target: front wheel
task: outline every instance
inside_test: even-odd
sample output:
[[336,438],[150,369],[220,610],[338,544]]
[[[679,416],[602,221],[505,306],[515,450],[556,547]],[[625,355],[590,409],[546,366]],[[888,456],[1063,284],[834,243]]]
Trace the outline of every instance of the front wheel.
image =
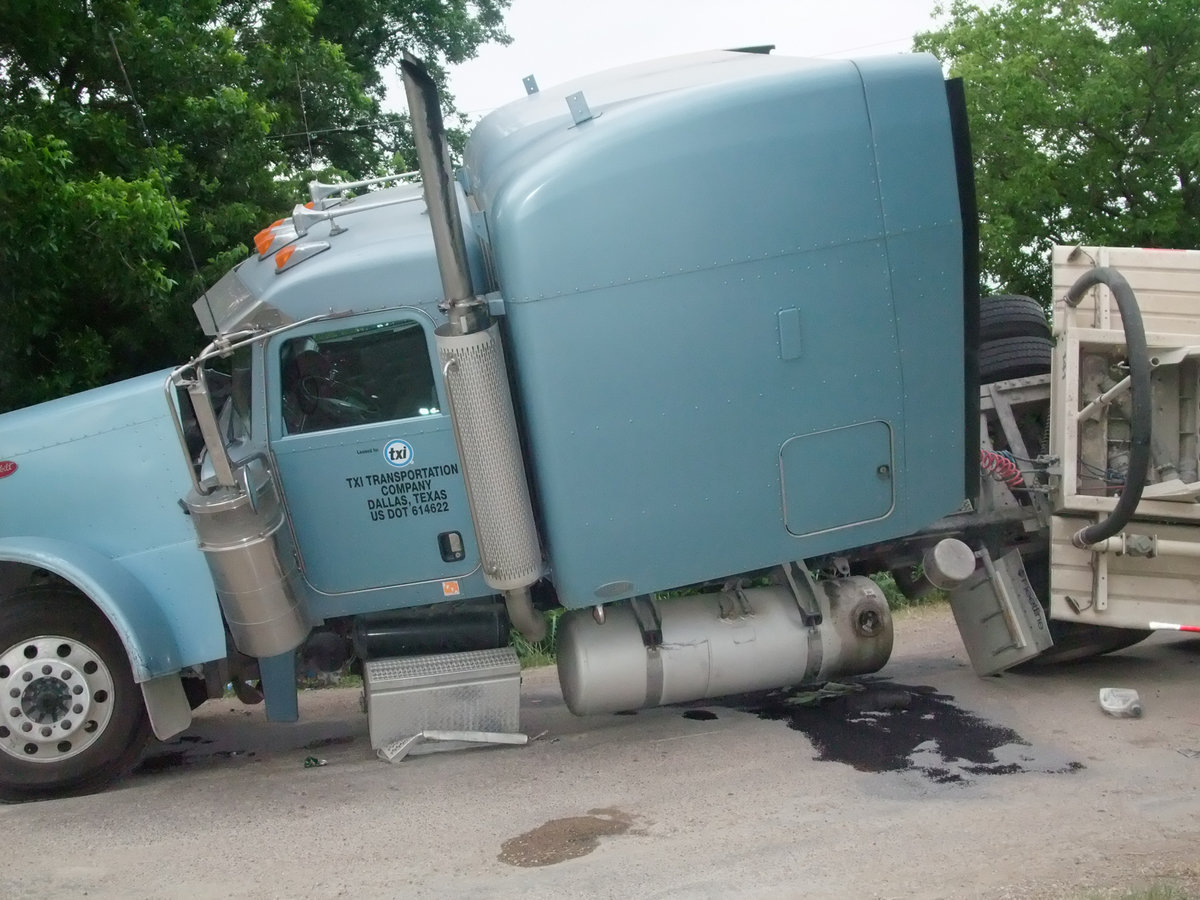
[[0,800],[9,802],[96,792],[126,773],[138,760],[151,732],[148,717],[121,641],[104,616],[87,600],[71,590],[49,585],[20,589],[0,606]]

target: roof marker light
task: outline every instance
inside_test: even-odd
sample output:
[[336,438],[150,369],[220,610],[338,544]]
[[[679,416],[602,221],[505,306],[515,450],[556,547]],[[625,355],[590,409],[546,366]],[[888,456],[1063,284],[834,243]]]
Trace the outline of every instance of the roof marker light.
[[257,233],[253,240],[254,245],[260,256],[265,256],[272,242],[274,234],[273,231],[284,223],[285,219],[277,219],[271,225],[264,228]]
[[294,243],[279,251],[275,256],[275,264],[277,269],[282,269],[288,262],[294,254],[297,247]]
[[275,253],[275,262],[277,275],[314,256],[330,248],[331,244],[327,241],[315,241],[317,242],[292,243]]
[[290,219],[281,219],[259,233],[255,238],[255,247],[260,259],[264,259],[281,248],[297,240],[299,236],[295,227],[294,222]]

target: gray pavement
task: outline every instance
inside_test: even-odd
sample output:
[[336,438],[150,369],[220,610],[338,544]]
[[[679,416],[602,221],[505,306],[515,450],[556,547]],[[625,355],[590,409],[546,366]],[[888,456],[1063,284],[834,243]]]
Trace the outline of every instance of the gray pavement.
[[[144,768],[104,795],[0,808],[9,853],[0,877],[2,897],[622,897],[1082,897],[1089,891],[1162,883],[1200,894],[1200,640],[1163,635],[1111,657],[1047,671],[978,679],[968,665],[947,607],[900,614],[894,657],[864,702],[839,699],[813,711],[775,695],[579,719],[563,708],[553,668],[525,673],[521,724],[536,740],[526,747],[432,754],[389,766],[372,755],[357,690],[306,691],[297,725],[267,725],[259,710],[217,700],[202,707],[191,732],[165,746],[154,747]],[[1111,719],[1099,710],[1096,692],[1106,685],[1139,690],[1146,712],[1142,719]],[[304,768],[308,755],[327,761],[322,767]]]

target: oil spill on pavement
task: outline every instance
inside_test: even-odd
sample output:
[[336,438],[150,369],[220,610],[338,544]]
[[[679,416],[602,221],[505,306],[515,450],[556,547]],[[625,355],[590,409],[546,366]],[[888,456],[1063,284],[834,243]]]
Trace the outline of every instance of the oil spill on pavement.
[[219,750],[208,752],[202,750],[194,751],[186,745],[211,744],[213,740],[191,735],[182,735],[163,745],[161,752],[153,752],[142,760],[134,770],[135,774],[155,774],[215,759],[251,759],[257,756],[255,751]]
[[181,767],[187,764],[186,751],[169,751],[144,758],[134,771],[137,774],[153,774]]
[[598,847],[600,838],[624,834],[629,831],[636,817],[614,808],[590,809],[587,815],[555,819],[504,842],[497,857],[498,861],[514,866],[531,868],[551,865],[590,854]]
[[864,689],[825,698],[809,704],[795,702],[800,692],[779,692],[739,697],[738,707],[768,720],[784,721],[790,727],[807,735],[817,752],[816,759],[841,762],[863,772],[915,772],[938,784],[969,784],[978,776],[1024,773],[1065,773],[1084,769],[1083,765],[1049,750],[1035,748],[1012,729],[994,724],[956,706],[953,697],[928,686],[913,686],[875,680],[860,683]]
[[303,749],[312,750],[353,743],[355,739],[353,735],[343,735],[324,738],[311,741],[303,745]]
[[156,773],[184,766],[194,760],[189,755],[189,749],[186,745],[197,745],[213,743],[212,739],[206,738],[196,735],[185,734],[176,737],[163,746],[163,751],[146,756],[134,771],[138,773]]
[[717,719],[718,715],[707,709],[689,709],[682,713],[683,718],[692,720],[709,721]]

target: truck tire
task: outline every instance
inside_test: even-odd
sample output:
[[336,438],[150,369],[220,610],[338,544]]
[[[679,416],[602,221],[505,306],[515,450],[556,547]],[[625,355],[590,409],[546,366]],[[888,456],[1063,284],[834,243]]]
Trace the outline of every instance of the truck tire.
[[104,616],[82,595],[55,584],[20,589],[0,606],[0,748],[0,801],[11,802],[97,792],[128,772],[138,760],[150,734],[150,722],[121,641]]
[[1053,344],[1049,337],[1003,337],[983,343],[979,352],[979,371],[981,384],[1042,374],[1050,371]]
[[983,343],[1013,337],[1033,337],[1050,338],[1051,332],[1043,307],[1035,300],[1024,295],[1001,294],[985,296],[980,301],[980,320],[979,327],[980,339]]

